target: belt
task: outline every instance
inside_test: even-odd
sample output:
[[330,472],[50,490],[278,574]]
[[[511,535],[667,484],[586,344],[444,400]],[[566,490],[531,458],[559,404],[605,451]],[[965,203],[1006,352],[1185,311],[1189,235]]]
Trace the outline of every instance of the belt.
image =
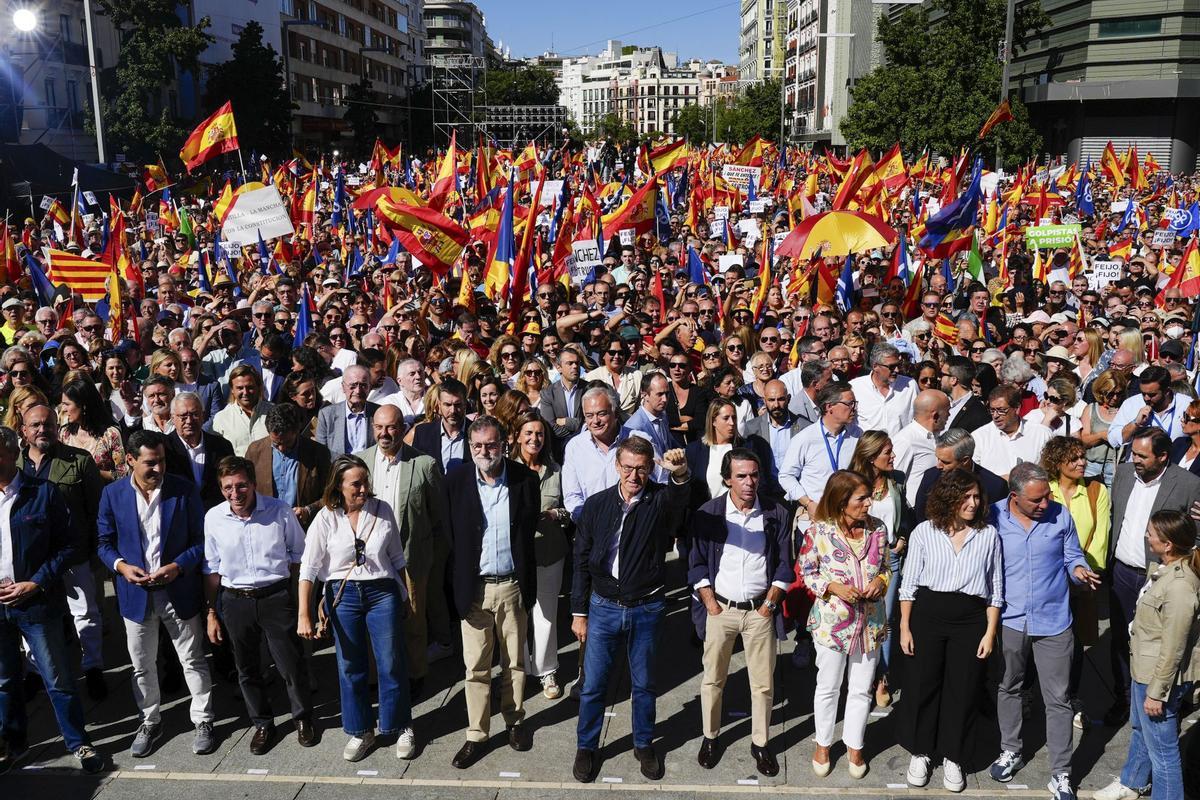
[[481,575],[480,580],[487,584],[498,584],[512,582],[516,581],[515,572],[503,575]]
[[714,591],[715,597],[720,604],[727,607],[743,611],[752,611],[758,608],[765,600],[765,594],[759,597],[748,601],[734,601],[726,598]]
[[660,595],[656,594],[652,594],[633,600],[627,600],[615,597],[610,597],[597,594],[596,596],[608,602],[624,608],[635,608],[662,599]]
[[258,599],[272,595],[287,589],[290,584],[290,579],[284,579],[264,587],[258,588],[241,589],[230,587],[222,587],[224,592],[240,598],[249,599]]

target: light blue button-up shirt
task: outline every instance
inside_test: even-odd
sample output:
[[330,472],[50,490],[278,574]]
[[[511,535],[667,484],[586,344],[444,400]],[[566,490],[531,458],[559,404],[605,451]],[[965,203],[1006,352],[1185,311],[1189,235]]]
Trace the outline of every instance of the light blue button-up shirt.
[[367,425],[365,410],[356,413],[351,411],[347,406],[346,423],[346,453],[356,453],[367,448],[368,444]]
[[511,575],[515,570],[511,544],[511,526],[507,472],[505,468],[493,484],[488,484],[477,471],[476,480],[483,512],[483,522],[484,526],[480,560],[480,575],[489,576]]
[[1076,581],[1072,573],[1078,565],[1088,568],[1073,521],[1067,509],[1059,503],[1051,501],[1042,517],[1028,530],[1011,514],[1008,498],[991,505],[992,523],[996,526],[1001,545],[1004,580],[1004,605],[1001,618],[1003,626],[1018,631],[1026,631],[1031,636],[1053,636],[1066,630],[1072,623],[1069,601],[1069,581]]
[[243,519],[232,512],[227,501],[207,511],[205,522],[205,560],[201,567],[204,574],[219,573],[222,586],[241,589],[264,588],[289,577],[292,564],[300,564],[306,539],[290,504],[259,494],[254,509],[248,518]]
[[272,447],[272,475],[274,483],[276,497],[284,502],[291,508],[297,506],[298,478],[298,459],[292,454],[281,453],[278,449]]

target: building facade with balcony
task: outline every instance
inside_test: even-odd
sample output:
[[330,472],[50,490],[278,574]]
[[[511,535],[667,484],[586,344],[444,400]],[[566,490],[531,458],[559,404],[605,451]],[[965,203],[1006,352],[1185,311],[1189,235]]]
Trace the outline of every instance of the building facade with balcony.
[[350,133],[344,119],[348,92],[364,77],[371,81],[372,99],[380,123],[379,136],[389,144],[407,137],[411,89],[423,80],[425,32],[422,0],[281,0],[280,27],[287,50],[285,69],[291,95],[298,108],[293,117],[293,138],[298,145],[335,146]]
[[740,8],[739,43],[739,67],[740,79],[744,82],[778,78],[783,65],[787,20],[787,0],[742,0]]
[[485,57],[489,64],[496,63],[499,57],[498,51],[487,32],[485,16],[474,3],[463,0],[424,0],[424,21],[426,32],[425,51],[430,62],[442,55],[472,55]]
[[737,96],[739,87],[739,68],[735,65],[726,65],[716,60],[704,63],[700,78],[700,91],[699,104],[703,107],[709,108],[720,102],[728,102]]

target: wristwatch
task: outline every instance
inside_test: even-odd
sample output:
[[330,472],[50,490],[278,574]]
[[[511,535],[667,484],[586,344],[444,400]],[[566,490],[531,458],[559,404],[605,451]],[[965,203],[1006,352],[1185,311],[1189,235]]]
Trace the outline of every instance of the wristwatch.
[[778,610],[778,603],[770,600],[765,600],[763,604],[768,608],[768,610],[774,613]]

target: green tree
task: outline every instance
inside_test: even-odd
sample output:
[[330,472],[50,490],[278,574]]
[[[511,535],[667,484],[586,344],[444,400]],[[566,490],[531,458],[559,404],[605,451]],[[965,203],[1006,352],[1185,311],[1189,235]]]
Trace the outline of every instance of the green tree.
[[359,156],[369,154],[374,142],[379,124],[374,105],[377,99],[370,80],[363,77],[347,91],[344,101],[348,107],[342,118],[352,130],[354,151]]
[[636,140],[638,136],[636,129],[632,123],[626,121],[614,112],[610,112],[600,119],[595,125],[592,132],[594,136],[608,137],[618,144]]
[[519,69],[497,69],[487,71],[484,84],[488,105],[496,106],[507,105],[557,105],[559,97],[559,90],[552,72],[542,67],[523,67]]
[[231,101],[237,121],[241,148],[267,154],[290,155],[291,138],[290,133],[291,113],[296,107],[291,101],[285,88],[282,64],[274,48],[262,42],[263,28],[257,21],[248,21],[232,48],[233,56],[229,61],[210,67],[206,95],[206,104],[210,112],[227,100]]
[[780,100],[781,82],[776,79],[748,85],[744,92],[732,100],[723,100],[718,103],[715,114],[716,122],[713,138],[720,141],[744,143],[755,136],[774,141],[779,137],[781,113]]
[[102,13],[108,16],[119,32],[120,46],[117,65],[102,76],[103,87],[101,109],[107,139],[114,152],[124,152],[130,159],[153,158],[157,153],[176,153],[188,133],[189,122],[175,117],[163,101],[163,88],[179,80],[195,79],[199,69],[198,57],[214,39],[205,31],[210,25],[209,17],[203,17],[194,25],[183,24],[177,11],[185,4],[176,0],[98,0]]
[[673,121],[676,135],[685,138],[689,144],[699,145],[711,140],[709,132],[709,124],[710,114],[709,109],[693,104],[684,107],[677,112]]
[[[973,144],[983,123],[996,107],[1002,67],[996,58],[996,45],[1004,36],[1006,0],[935,0],[927,6],[908,7],[894,23],[884,14],[879,19],[878,38],[885,55],[885,63],[857,81],[851,92],[853,101],[840,127],[852,149],[885,150],[897,141],[910,152],[927,147],[943,154],[955,154],[961,146]],[[1009,97],[1014,119],[995,128],[985,140],[982,153],[993,154],[998,146],[1006,162],[1025,159],[1041,149],[1041,137],[1030,124],[1027,109],[1017,96]],[[1050,21],[1037,2],[1017,5],[1014,28],[1014,55]]]

